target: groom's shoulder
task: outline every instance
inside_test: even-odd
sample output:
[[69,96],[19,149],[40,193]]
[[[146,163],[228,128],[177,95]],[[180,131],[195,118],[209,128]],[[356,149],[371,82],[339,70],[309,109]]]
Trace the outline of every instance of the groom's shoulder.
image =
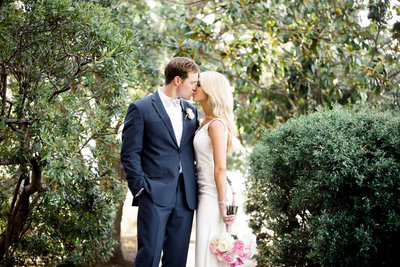
[[151,94],[150,94],[140,99],[133,101],[135,102],[131,103],[139,108],[148,106],[152,101],[152,97],[153,93]]

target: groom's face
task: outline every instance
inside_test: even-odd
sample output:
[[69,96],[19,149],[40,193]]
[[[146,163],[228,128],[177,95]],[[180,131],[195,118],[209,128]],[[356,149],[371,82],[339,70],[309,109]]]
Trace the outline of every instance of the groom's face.
[[189,73],[187,78],[184,80],[181,79],[177,90],[178,96],[183,98],[187,100],[189,100],[193,95],[196,90],[197,86],[198,78],[199,74],[197,73]]

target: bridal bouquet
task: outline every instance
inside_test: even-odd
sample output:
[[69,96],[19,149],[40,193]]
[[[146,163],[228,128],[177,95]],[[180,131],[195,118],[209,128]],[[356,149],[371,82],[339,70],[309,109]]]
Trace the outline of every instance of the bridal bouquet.
[[244,260],[251,258],[255,252],[255,235],[243,236],[239,239],[237,235],[235,235],[225,232],[223,232],[212,241],[209,245],[211,252],[216,255],[219,261],[226,263],[230,263],[231,267],[235,266],[242,265]]

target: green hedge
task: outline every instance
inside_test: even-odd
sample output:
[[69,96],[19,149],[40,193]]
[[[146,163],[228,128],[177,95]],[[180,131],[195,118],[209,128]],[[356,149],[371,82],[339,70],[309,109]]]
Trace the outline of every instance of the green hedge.
[[382,113],[363,107],[344,108],[336,105],[333,109],[321,109],[312,114],[292,119],[273,130],[265,132],[263,138],[257,145],[250,158],[250,176],[247,184],[248,200],[245,208],[251,216],[250,226],[257,235],[259,253],[257,260],[259,266],[393,266],[398,261],[400,253],[397,249],[400,245],[400,118],[390,113]]

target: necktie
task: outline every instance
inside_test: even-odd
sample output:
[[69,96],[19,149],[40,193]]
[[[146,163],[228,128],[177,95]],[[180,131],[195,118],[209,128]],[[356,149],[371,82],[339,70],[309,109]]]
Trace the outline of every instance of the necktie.
[[180,99],[179,98],[175,99],[170,99],[172,98],[168,99],[171,104],[175,107],[180,107]]

